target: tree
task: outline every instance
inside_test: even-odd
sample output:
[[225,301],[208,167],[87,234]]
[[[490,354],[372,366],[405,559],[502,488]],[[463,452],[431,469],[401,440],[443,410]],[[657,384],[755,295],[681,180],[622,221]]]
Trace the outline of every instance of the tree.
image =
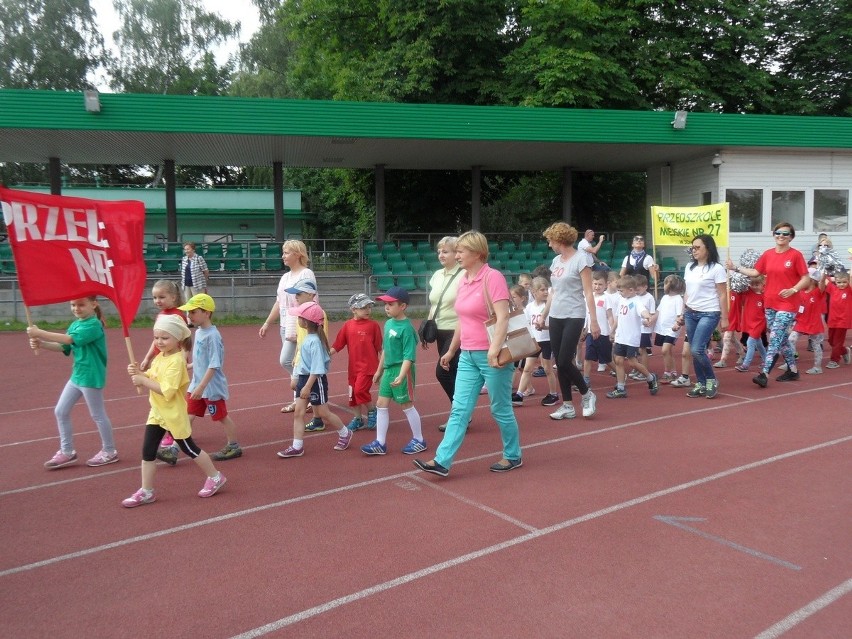
[[0,88],[79,90],[89,87],[95,70],[104,60],[103,38],[95,28],[95,14],[88,0],[4,0],[0,25]]
[[852,115],[852,12],[848,0],[823,0],[816,2],[805,0],[791,0],[782,3],[776,2],[771,17],[779,47],[779,90],[784,100],[780,110],[791,114]]
[[117,91],[144,93],[218,95],[227,91],[234,64],[232,60],[221,66],[217,65],[213,51],[216,46],[239,35],[240,23],[232,23],[215,14],[206,12],[199,0],[115,0],[114,5],[122,22],[120,29],[113,35],[120,53],[110,66],[111,88]]

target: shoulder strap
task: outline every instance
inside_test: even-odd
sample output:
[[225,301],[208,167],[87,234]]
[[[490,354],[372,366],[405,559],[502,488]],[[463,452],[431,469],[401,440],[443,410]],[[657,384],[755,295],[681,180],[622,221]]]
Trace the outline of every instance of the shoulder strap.
[[433,313],[430,313],[430,319],[436,319],[438,314],[440,311],[440,306],[444,295],[455,278],[459,273],[462,269],[458,269],[453,274],[450,279],[444,287],[440,295],[436,304],[433,308]]

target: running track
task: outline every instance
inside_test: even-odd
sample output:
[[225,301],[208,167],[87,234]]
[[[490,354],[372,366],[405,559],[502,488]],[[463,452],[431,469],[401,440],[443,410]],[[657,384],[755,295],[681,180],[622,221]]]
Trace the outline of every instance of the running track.
[[[52,408],[70,371],[66,358],[47,352],[33,357],[22,334],[0,333],[0,352],[4,365],[0,421],[0,627],[5,637],[386,637],[435,636],[845,638],[852,637],[852,367],[760,390],[732,368],[720,370],[721,392],[716,400],[685,398],[685,390],[664,386],[651,398],[644,383],[630,383],[628,400],[599,399],[595,418],[553,422],[537,401],[546,391],[545,380],[536,380],[538,394],[516,411],[522,428],[524,467],[507,474],[489,473],[488,466],[500,457],[499,436],[482,399],[449,479],[423,474],[399,450],[410,437],[402,412],[392,408],[388,456],[368,459],[358,449],[371,435],[359,431],[350,450],[335,453],[333,431],[308,435],[305,457],[283,461],[274,455],[292,437],[291,418],[277,411],[286,397],[274,339],[258,340],[255,327],[224,327],[231,408],[245,456],[219,465],[230,481],[214,499],[196,498],[204,478],[191,462],[159,467],[156,504],[127,511],[119,503],[139,485],[138,459],[147,402],[128,382],[122,333],[109,330],[111,359],[107,398],[122,461],[98,470],[79,465],[51,472],[41,466],[58,447]],[[448,404],[434,378],[435,349],[419,352],[417,400],[431,452],[440,440],[435,427],[446,419]],[[82,460],[97,452],[99,439],[83,405],[75,408],[76,448]],[[345,356],[336,355],[329,384],[337,412],[346,421]],[[222,431],[205,419],[196,425],[194,437],[209,452],[223,445]],[[145,351],[149,328],[132,333],[136,355]],[[609,378],[596,375],[592,386],[605,393]]]

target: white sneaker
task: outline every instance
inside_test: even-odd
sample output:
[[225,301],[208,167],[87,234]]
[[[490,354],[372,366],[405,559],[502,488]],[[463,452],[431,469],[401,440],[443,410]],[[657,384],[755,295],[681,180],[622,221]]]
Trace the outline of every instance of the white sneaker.
[[607,365],[605,364],[598,364],[597,368],[597,372],[605,372],[607,369]]
[[844,364],[849,365],[852,361],[852,347],[846,347],[842,356],[842,360]]
[[596,411],[596,395],[590,389],[586,395],[582,395],[582,414],[585,419],[594,415]]
[[576,417],[576,413],[575,409],[573,405],[568,403],[563,403],[561,407],[554,412],[549,415],[551,419],[555,420],[568,419],[573,419]]
[[670,385],[674,387],[688,387],[692,386],[689,377],[685,376],[680,376],[680,377],[672,381]]

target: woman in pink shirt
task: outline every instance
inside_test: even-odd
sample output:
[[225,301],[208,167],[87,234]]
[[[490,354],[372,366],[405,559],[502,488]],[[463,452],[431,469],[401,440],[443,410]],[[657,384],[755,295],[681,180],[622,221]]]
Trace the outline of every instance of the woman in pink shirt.
[[[446,477],[465,436],[467,426],[477,402],[480,390],[485,383],[489,396],[491,412],[500,429],[503,445],[503,458],[489,467],[492,472],[504,472],[512,470],[522,465],[518,426],[511,403],[513,366],[498,364],[498,356],[507,332],[509,308],[509,291],[504,275],[487,264],[489,252],[486,236],[477,231],[468,231],[459,237],[456,244],[456,259],[463,271],[456,298],[455,306],[458,322],[449,347],[439,361],[446,370],[458,350],[460,354],[452,406],[444,437],[432,461],[414,460],[415,465],[424,471]],[[484,322],[490,317],[490,311],[485,293],[487,289],[496,319],[493,343],[489,342]]]

